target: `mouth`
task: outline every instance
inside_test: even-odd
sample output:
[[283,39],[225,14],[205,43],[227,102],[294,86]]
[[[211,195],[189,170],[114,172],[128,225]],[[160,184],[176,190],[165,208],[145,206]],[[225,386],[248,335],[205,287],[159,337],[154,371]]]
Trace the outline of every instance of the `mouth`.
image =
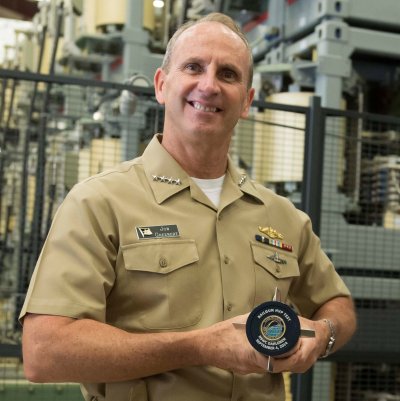
[[206,106],[196,101],[189,101],[188,103],[195,109],[199,111],[215,113],[222,111],[219,107]]

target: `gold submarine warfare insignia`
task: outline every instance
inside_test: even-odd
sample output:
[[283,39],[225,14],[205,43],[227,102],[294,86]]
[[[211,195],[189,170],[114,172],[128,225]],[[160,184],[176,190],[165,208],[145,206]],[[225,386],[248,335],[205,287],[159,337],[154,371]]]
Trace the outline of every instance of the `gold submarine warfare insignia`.
[[274,239],[283,239],[284,237],[283,235],[276,230],[271,227],[265,227],[259,226],[258,228],[260,232],[261,232],[269,237],[269,238]]

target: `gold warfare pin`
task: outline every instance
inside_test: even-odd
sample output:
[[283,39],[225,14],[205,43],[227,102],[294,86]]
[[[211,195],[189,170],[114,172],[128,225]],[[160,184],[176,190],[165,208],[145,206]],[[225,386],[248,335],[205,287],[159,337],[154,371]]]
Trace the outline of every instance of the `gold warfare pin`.
[[283,235],[276,230],[271,227],[265,227],[259,226],[258,228],[260,232],[261,232],[269,237],[269,238],[274,239],[282,239],[284,238]]

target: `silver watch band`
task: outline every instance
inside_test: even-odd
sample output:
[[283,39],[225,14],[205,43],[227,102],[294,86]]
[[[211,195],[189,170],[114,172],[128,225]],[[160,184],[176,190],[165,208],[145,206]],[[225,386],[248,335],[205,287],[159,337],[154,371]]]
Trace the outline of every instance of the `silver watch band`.
[[323,321],[327,323],[328,326],[330,331],[330,335],[328,343],[326,348],[324,354],[320,356],[320,360],[322,358],[326,358],[331,352],[336,340],[336,335],[334,326],[332,322],[328,319],[323,319]]

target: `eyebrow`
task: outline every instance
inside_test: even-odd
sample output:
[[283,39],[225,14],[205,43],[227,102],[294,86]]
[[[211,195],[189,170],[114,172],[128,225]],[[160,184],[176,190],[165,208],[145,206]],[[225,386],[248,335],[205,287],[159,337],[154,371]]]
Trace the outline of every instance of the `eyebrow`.
[[188,64],[194,63],[202,65],[204,64],[204,61],[201,59],[197,57],[190,57],[182,61],[179,65],[179,67],[183,67]]

